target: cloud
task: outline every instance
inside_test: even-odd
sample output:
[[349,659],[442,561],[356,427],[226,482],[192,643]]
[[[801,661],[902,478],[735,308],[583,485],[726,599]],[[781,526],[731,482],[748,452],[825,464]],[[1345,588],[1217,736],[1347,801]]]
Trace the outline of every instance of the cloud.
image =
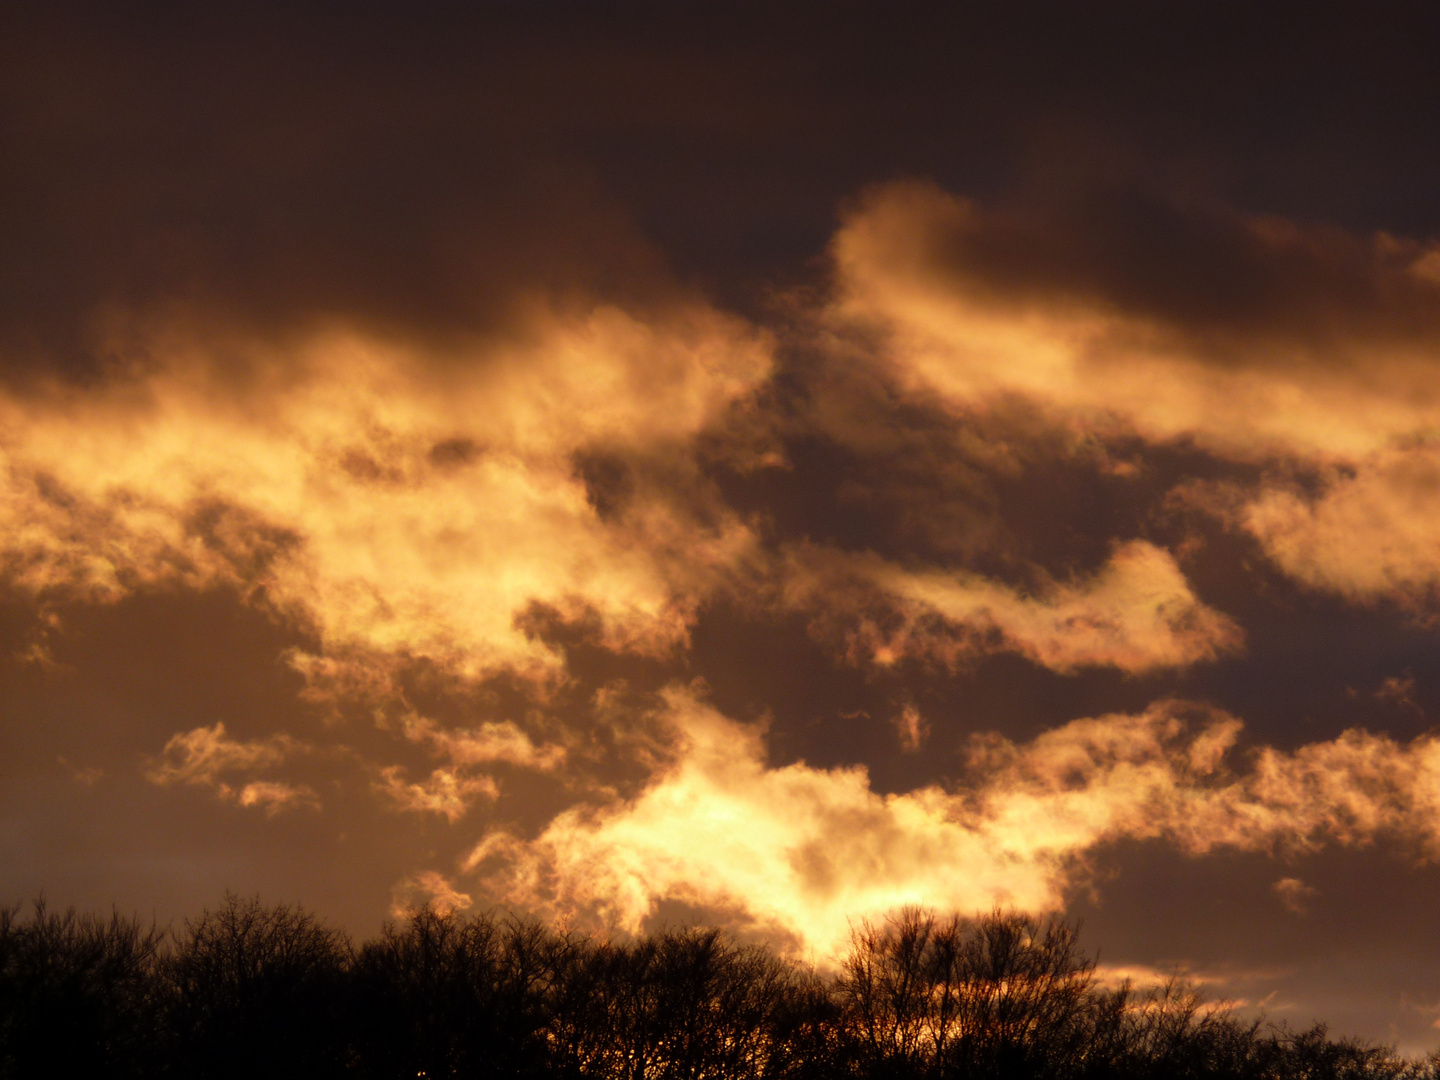
[[813,950],[828,951],[844,943],[852,918],[878,915],[906,903],[934,903],[980,911],[1000,902],[1038,911],[1056,907],[1065,861],[1111,830],[1116,811],[1097,819],[1097,807],[1055,807],[1050,819],[1031,813],[1020,827],[1018,805],[971,808],[963,796],[935,787],[885,797],[873,791],[864,767],[823,770],[800,764],[768,769],[761,732],[721,716],[682,689],[667,695],[665,717],[677,737],[676,757],[636,799],[608,806],[575,808],[558,815],[532,842],[495,831],[473,850],[467,865],[483,872],[485,888],[503,899],[636,930],[660,898],[680,899],[737,915]]
[[1361,603],[1389,597],[1421,612],[1433,606],[1440,586],[1440,448],[1429,444],[1387,450],[1363,457],[1350,467],[1326,471],[1319,493],[1307,493],[1295,485],[1267,485],[1230,515],[1260,541],[1270,558],[1297,580]]
[[865,768],[768,767],[762,731],[726,718],[683,689],[670,689],[662,713],[677,739],[673,758],[634,799],[565,810],[529,841],[507,831],[492,831],[473,849],[465,864],[487,892],[505,901],[635,931],[663,899],[685,901],[751,924],[811,953],[824,955],[844,945],[852,921],[916,903],[973,913],[1001,905],[1042,912],[1061,908],[1068,890],[1085,881],[1098,846],[1122,838],[1166,842],[1194,855],[1222,848],[1272,852],[1309,850],[1326,843],[1368,844],[1385,835],[1411,845],[1421,858],[1440,857],[1440,741],[1428,736],[1406,745],[1358,730],[1287,753],[1268,747],[1237,756],[1240,721],[1209,708],[1166,701],[1136,715],[1116,714],[1073,721],[1019,745],[994,734],[972,742],[967,782],[884,795],[872,790]]
[[[1179,980],[1187,985],[1201,987],[1259,977],[1273,977],[1273,972],[1246,971],[1242,972],[1197,972],[1188,968],[1171,967],[1167,969],[1144,964],[1113,964],[1101,962],[1095,965],[1094,974],[1097,983],[1106,988],[1117,989],[1127,984],[1143,992],[1160,988]],[[1221,1000],[1234,1005],[1240,1004],[1227,997]]]
[[57,763],[61,765],[74,781],[84,787],[91,787],[104,777],[105,771],[97,766],[80,766],[64,756],[57,756]]
[[1389,596],[1412,606],[1432,604],[1440,574],[1440,533],[1431,498],[1440,469],[1433,441],[1440,422],[1440,248],[1382,233],[1364,234],[1137,193],[1090,192],[1018,206],[988,208],[925,183],[879,186],[853,207],[832,244],[834,292],[820,319],[823,339],[874,365],[905,397],[938,406],[960,421],[1022,414],[1081,438],[1196,447],[1217,458],[1301,474],[1301,484],[1267,479],[1234,492],[1230,518],[1253,534],[1280,567],[1299,581],[1361,602]]
[[403,811],[440,814],[453,824],[465,816],[476,802],[498,800],[501,790],[498,780],[477,767],[500,764],[548,773],[560,770],[567,760],[567,748],[551,742],[537,746],[527,734],[511,721],[481,723],[477,728],[444,728],[433,720],[411,712],[400,720],[401,731],[408,740],[424,745],[433,756],[446,760],[449,765],[433,770],[426,779],[413,783],[404,778],[405,770],[399,766],[384,767],[374,788]]
[[237,794],[232,794],[224,784],[219,790],[224,798],[233,798],[243,807],[261,807],[269,817],[285,809],[302,806],[318,809],[320,805],[318,795],[307,785],[301,784],[297,785],[279,781],[254,781],[244,785]]
[[927,184],[901,183],[875,189],[850,215],[832,245],[837,287],[829,318],[837,328],[871,333],[900,384],[930,393],[959,409],[985,408],[1019,397],[1064,422],[1099,432],[1133,432],[1153,441],[1190,438],[1223,454],[1249,458],[1287,451],[1326,458],[1368,453],[1386,447],[1397,434],[1433,427],[1440,414],[1433,349],[1440,340],[1440,279],[1433,273],[1440,251],[1383,234],[1363,236],[1226,210],[1141,199],[991,211]]
[[211,788],[224,801],[237,802],[241,807],[263,809],[269,817],[283,810],[303,806],[319,808],[319,797],[309,785],[270,780],[247,781],[237,789],[232,782],[236,773],[251,773],[279,766],[295,753],[309,748],[287,735],[280,734],[261,740],[242,741],[227,737],[223,722],[209,727],[200,727],[171,736],[158,760],[145,773],[147,779],[161,787],[180,783]]
[[913,753],[918,751],[930,734],[930,725],[912,703],[907,703],[902,706],[900,713],[892,721],[903,750]]
[[279,765],[298,745],[287,735],[279,735],[263,740],[242,741],[228,738],[224,723],[218,722],[210,727],[200,727],[174,735],[168,740],[158,762],[145,774],[153,783],[164,785],[183,783],[209,786],[217,784],[222,773],[253,771]]
[[1309,911],[1309,902],[1318,894],[1316,890],[1297,877],[1282,877],[1274,883],[1273,890],[1284,906],[1293,913],[1303,915]]
[[1065,673],[1088,667],[1112,667],[1130,673],[1185,666],[1239,650],[1244,637],[1238,625],[1197,599],[1169,552],[1138,539],[1116,546],[1104,568],[1090,578],[1046,583],[1030,595],[968,572],[906,569],[871,553],[851,554],[810,546],[792,552],[785,587],[787,604],[815,612],[813,627],[821,637],[840,638],[850,659],[888,665],[906,658],[933,659],[953,667],[966,659],[994,651],[1014,651],[1049,669]]
[[450,880],[436,870],[422,872],[402,880],[394,887],[391,914],[397,918],[407,918],[426,905],[442,915],[470,908],[473,902],[471,895],[458,891]]
[[698,603],[754,543],[747,526],[719,505],[694,513],[698,497],[651,484],[603,514],[575,461],[583,453],[684,456],[687,442],[740,404],[771,370],[765,336],[700,304],[689,304],[647,317],[600,305],[572,312],[537,311],[511,337],[475,344],[473,355],[439,357],[407,343],[331,327],[291,340],[262,340],[220,327],[167,324],[116,345],[139,372],[82,389],[57,385],[24,396],[0,395],[0,574],[37,595],[111,601],[145,588],[234,586],[314,633],[329,653],[421,657],[469,678],[506,669],[542,679],[558,673],[559,653],[524,628],[525,616],[539,607],[568,620],[594,619],[606,646],[657,654],[683,642]]
[[435,754],[461,766],[500,763],[547,772],[555,771],[563,765],[567,756],[566,747],[549,742],[538,746],[513,721],[485,722],[475,728],[451,729],[443,728],[432,720],[412,713],[402,720],[402,729],[407,739],[424,744]]
[[499,797],[500,790],[495,778],[482,774],[462,774],[453,769],[443,768],[435,770],[423,781],[416,783],[404,781],[401,767],[391,766],[383,769],[375,788],[402,810],[419,813],[435,813],[454,823],[464,816],[478,799],[493,801]]

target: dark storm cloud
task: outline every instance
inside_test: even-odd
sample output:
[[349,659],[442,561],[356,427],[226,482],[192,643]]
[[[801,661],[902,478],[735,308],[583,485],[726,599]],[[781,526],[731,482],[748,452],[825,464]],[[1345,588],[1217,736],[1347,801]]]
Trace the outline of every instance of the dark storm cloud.
[[[265,321],[334,312],[425,329],[484,326],[519,288],[591,285],[648,295],[655,252],[632,233],[633,222],[687,275],[736,291],[736,270],[781,272],[819,251],[832,228],[834,205],[866,184],[900,175],[926,175],[974,194],[999,192],[1027,172],[1072,176],[1080,159],[1102,172],[1127,163],[1238,197],[1253,207],[1423,234],[1434,226],[1424,195],[1440,164],[1422,126],[1434,109],[1422,8],[1363,23],[1310,10],[1219,5],[1199,15],[1139,4],[877,9],[859,7],[499,5],[406,12],[371,3],[337,13],[325,6],[9,7],[5,22],[4,317],[12,342],[74,355],[97,308],[205,299]],[[1141,222],[1134,207],[1093,207],[1134,235]]]

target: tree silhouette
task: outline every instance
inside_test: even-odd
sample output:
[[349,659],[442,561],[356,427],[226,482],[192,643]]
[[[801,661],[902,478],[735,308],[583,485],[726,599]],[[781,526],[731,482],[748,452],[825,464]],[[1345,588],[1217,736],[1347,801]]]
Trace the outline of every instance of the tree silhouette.
[[540,927],[515,921],[500,925],[492,917],[468,918],[426,909],[416,912],[402,928],[388,923],[378,941],[367,943],[358,954],[355,970],[355,1038],[361,1075],[376,1077],[453,1077],[477,1075],[534,1076],[543,1071],[546,1054],[544,998],[556,964],[555,951],[564,944]]
[[1093,1055],[1105,998],[1092,990],[1093,965],[1077,951],[1077,929],[1068,923],[995,913],[976,922],[955,917],[942,921],[931,913],[907,908],[881,926],[863,924],[856,930],[837,987],[846,1008],[856,1067],[869,1076],[902,1078],[986,1075],[1049,1076],[1063,1063],[1069,1068]]
[[344,1026],[346,978],[351,950],[347,937],[296,906],[264,907],[258,899],[227,895],[222,905],[187,924],[162,970],[166,984],[173,1061],[180,1076],[225,1080],[262,1076],[321,1078],[344,1075],[346,1062]]
[[631,1080],[707,1080],[724,1077],[745,1078],[783,1075],[794,1056],[787,1041],[806,1029],[794,1022],[811,988],[793,966],[760,949],[736,947],[715,930],[680,930],[661,933],[635,942],[573,945],[564,977],[558,980],[552,1032],[555,1047],[566,1071],[575,1075],[621,1077]]
[[0,1080],[56,1075],[224,1080],[242,1077],[386,1080],[555,1077],[570,1080],[1249,1080],[1440,1080],[1440,1055],[1416,1062],[1360,1040],[1332,1038],[1323,1024],[1299,1031],[1242,1018],[1178,978],[1145,992],[1099,986],[1073,923],[1000,912],[969,920],[908,908],[878,924],[860,923],[836,974],[823,976],[756,946],[741,946],[711,928],[670,930],[629,940],[597,940],[509,917],[419,911],[359,948],[300,908],[231,896],[172,936],[112,914],[107,920],[51,911],[45,904],[0,910]]
[[157,1010],[154,971],[163,935],[159,930],[114,914],[108,919],[77,915],[73,909],[58,914],[38,899],[29,919],[21,919],[19,908],[0,909],[0,1078],[58,1075],[144,1076],[153,1068],[149,1034],[154,1028]]

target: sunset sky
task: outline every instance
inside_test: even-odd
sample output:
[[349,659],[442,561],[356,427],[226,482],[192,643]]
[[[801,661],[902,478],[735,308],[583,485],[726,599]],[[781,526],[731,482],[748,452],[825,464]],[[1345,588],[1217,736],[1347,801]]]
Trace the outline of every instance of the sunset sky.
[[1207,991],[1275,1017],[1427,1050],[1440,1043],[1440,41],[1433,6],[1220,3],[569,4],[6,4],[0,11],[0,902],[33,898],[177,921],[232,891],[304,904],[361,937],[415,904],[514,909],[605,934],[704,920],[823,966],[857,923],[911,903],[974,914],[999,906],[1079,918],[1107,979],[1188,971]]

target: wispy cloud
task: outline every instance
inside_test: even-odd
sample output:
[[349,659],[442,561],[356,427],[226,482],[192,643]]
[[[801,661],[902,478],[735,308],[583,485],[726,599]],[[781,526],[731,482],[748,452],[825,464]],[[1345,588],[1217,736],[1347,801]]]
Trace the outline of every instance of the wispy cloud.
[[459,891],[447,877],[437,871],[429,870],[405,878],[394,886],[391,913],[395,918],[407,918],[426,905],[441,915],[470,908],[473,903],[471,895]]
[[238,771],[252,771],[280,764],[298,746],[293,739],[283,734],[266,739],[245,741],[229,738],[223,723],[218,722],[211,727],[198,727],[187,732],[177,733],[168,740],[158,760],[146,773],[148,780],[161,785],[177,783],[215,785],[223,773]]
[[565,747],[552,743],[538,745],[512,721],[486,722],[474,728],[445,728],[433,720],[411,712],[400,720],[401,731],[408,740],[424,745],[431,755],[449,763],[416,782],[406,779],[406,769],[393,765],[382,768],[374,787],[395,806],[403,811],[438,814],[453,823],[463,818],[478,801],[492,802],[501,796],[500,782],[483,767],[501,765],[550,773],[562,768],[568,755]]
[[[1067,209],[991,210],[927,184],[903,183],[877,188],[846,222],[832,244],[837,286],[830,317],[837,327],[875,334],[876,349],[903,385],[936,395],[958,409],[984,408],[1018,397],[1050,413],[1056,421],[1102,432],[1133,432],[1151,440],[1194,439],[1225,455],[1251,456],[1293,452],[1325,458],[1361,456],[1386,448],[1396,436],[1433,427],[1440,404],[1435,388],[1433,350],[1440,338],[1438,250],[1381,234],[1365,236],[1206,206],[1152,205],[1145,230]],[[1211,272],[1197,276],[1186,256],[1204,252]]]
[[200,727],[171,736],[158,758],[146,772],[146,779],[160,786],[184,784],[211,788],[223,800],[235,802],[244,807],[260,808],[270,815],[298,806],[319,807],[319,798],[311,786],[276,780],[254,780],[242,783],[234,776],[267,770],[280,765],[297,752],[307,751],[308,747],[284,733],[267,738],[247,741],[229,738],[222,722],[209,727]]
[[402,730],[407,738],[427,746],[431,752],[459,766],[499,763],[546,772],[554,771],[564,765],[567,755],[566,747],[555,743],[536,744],[527,733],[511,721],[485,722],[474,728],[444,728],[433,720],[411,713],[402,720]]
[[418,783],[404,780],[402,768],[392,765],[383,769],[375,788],[402,810],[419,813],[433,813],[444,817],[453,823],[465,816],[475,802],[481,799],[492,801],[500,795],[499,785],[493,777],[483,774],[462,774],[447,768],[436,769]]

